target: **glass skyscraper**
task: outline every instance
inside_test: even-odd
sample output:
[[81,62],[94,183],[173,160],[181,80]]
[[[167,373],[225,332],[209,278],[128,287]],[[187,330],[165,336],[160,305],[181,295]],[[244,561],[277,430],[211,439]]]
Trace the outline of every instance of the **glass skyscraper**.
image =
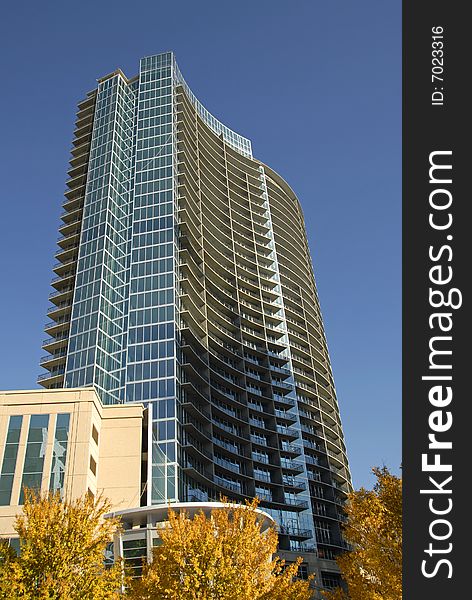
[[250,141],[227,128],[200,104],[185,82],[171,52],[141,59],[139,75],[129,80],[119,69],[98,81],[98,86],[79,103],[57,253],[44,349],[49,353],[40,362],[48,371],[38,378],[44,388],[95,387],[105,405],[141,401],[148,407],[143,457],[141,506],[173,502],[218,500],[222,495],[237,501],[256,496],[279,525],[281,551],[306,555],[322,566],[320,585],[329,586],[331,560],[344,548],[340,527],[343,517],[341,507],[351,483],[335,390],[300,203],[287,183],[272,169],[253,158]]

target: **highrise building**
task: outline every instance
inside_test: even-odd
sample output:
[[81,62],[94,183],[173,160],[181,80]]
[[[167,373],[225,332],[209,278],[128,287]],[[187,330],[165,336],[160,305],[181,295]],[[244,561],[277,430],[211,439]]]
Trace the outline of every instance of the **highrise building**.
[[38,380],[45,389],[95,387],[104,405],[142,401],[147,408],[143,452],[141,507],[167,503],[218,500],[221,494],[237,501],[258,495],[263,509],[274,517],[280,528],[280,549],[288,556],[303,554],[318,574],[318,582],[327,587],[337,581],[334,558],[344,547],[340,529],[343,503],[351,483],[333,379],[300,203],[291,188],[278,174],[252,156],[250,141],[226,127],[206,110],[187,86],[171,52],[141,59],[139,75],[129,79],[119,70],[98,80],[98,86],[79,103],[57,253],[44,349],[49,353],[40,362],[48,370]]

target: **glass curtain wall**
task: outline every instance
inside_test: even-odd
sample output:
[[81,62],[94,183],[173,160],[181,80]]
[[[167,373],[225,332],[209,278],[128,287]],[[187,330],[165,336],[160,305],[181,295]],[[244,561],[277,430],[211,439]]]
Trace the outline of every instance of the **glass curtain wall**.
[[293,191],[277,173],[252,157],[251,142],[220,123],[195,97],[181,75],[171,52],[141,59],[139,76],[128,80],[120,70],[103,78],[79,107],[58,258],[48,333],[44,346],[51,354],[41,362],[50,371],[39,378],[44,387],[95,385],[104,403],[143,402],[148,406],[142,505],[229,497],[238,501],[257,495],[279,524],[281,548],[331,559],[344,548],[340,527],[343,518],[340,508],[351,485],[344,440],[301,207]]

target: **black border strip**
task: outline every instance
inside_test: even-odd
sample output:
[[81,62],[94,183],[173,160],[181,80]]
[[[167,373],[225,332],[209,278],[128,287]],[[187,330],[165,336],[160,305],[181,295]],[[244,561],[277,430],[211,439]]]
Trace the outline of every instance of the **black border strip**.
[[[472,26],[465,16],[467,3],[430,0],[403,2],[403,377],[404,599],[409,600],[431,600],[467,597],[470,584],[468,547],[472,541],[469,459],[472,455],[472,421],[467,420],[472,399],[469,389],[468,372],[472,373],[472,356],[467,344],[472,329],[470,321],[470,297],[472,220],[469,216],[472,205],[472,104],[466,91],[470,86]],[[431,434],[445,445],[439,448],[428,448]],[[432,163],[452,168],[435,168],[429,173]],[[434,471],[434,461],[441,465]]]

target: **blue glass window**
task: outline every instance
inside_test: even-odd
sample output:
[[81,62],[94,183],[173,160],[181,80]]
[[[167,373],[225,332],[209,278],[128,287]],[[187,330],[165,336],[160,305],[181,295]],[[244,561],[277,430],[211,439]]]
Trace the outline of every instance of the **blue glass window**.
[[63,497],[64,491],[64,482],[66,465],[70,418],[70,414],[67,413],[63,414],[58,414],[56,418],[56,424],[52,456],[52,462],[49,487],[51,491],[59,491],[62,498]]
[[19,504],[23,504],[24,500],[24,488],[40,490],[41,486],[45,454],[46,450],[49,417],[48,413],[39,415],[31,415],[30,419],[29,430],[26,448],[25,458]]
[[11,500],[11,495],[14,476],[16,465],[19,441],[22,423],[22,416],[11,416],[9,420],[9,424],[3,458],[2,468],[0,478],[0,505],[9,505]]

